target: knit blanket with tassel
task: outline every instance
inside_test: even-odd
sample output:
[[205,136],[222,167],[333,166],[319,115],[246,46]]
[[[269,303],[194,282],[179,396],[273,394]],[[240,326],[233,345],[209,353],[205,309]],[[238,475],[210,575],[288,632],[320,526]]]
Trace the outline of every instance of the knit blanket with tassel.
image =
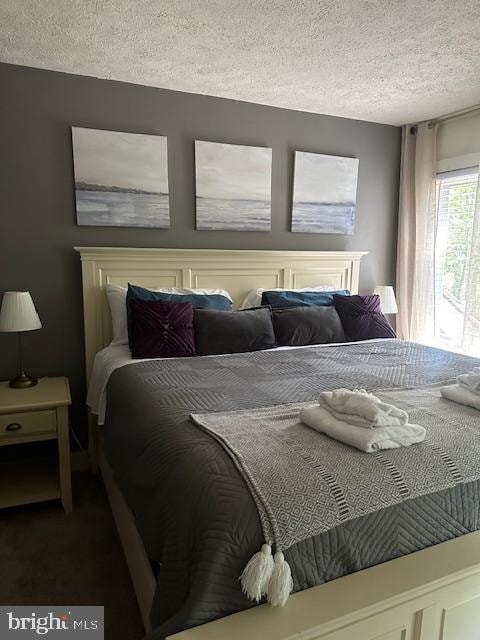
[[293,588],[290,569],[282,553],[294,544],[327,531],[349,520],[369,514],[404,501],[480,479],[480,415],[478,411],[443,399],[437,386],[376,393],[380,399],[407,411],[411,422],[426,427],[426,441],[409,447],[375,452],[367,454],[312,430],[298,420],[300,409],[313,403],[280,405],[258,409],[191,415],[191,420],[217,440],[232,458],[242,476],[256,504],[266,544],[249,561],[241,577],[244,593],[258,602],[266,595],[271,604],[281,606],[286,602]]

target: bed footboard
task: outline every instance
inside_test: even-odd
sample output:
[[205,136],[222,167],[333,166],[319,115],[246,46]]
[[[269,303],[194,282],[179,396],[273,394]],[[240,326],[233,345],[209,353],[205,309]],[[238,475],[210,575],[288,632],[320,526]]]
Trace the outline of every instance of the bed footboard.
[[169,640],[383,640],[478,640],[480,627],[480,532],[475,532],[324,584],[293,595],[283,609],[264,605],[170,636]]

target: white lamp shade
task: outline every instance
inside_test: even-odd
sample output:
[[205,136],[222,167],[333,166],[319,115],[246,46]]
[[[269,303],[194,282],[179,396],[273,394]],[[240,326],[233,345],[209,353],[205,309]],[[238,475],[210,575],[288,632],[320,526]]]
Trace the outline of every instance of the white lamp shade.
[[0,331],[5,332],[20,332],[40,329],[42,325],[29,292],[5,292],[3,298],[0,313]]
[[387,314],[396,314],[398,311],[394,290],[392,286],[376,286],[373,293],[379,295],[382,313]]

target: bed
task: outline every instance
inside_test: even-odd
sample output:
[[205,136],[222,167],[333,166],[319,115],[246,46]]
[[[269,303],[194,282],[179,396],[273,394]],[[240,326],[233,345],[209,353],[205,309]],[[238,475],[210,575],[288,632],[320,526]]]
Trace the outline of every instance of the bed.
[[[314,400],[320,387],[365,386],[371,390],[440,384],[457,376],[472,360],[391,339],[358,344],[278,350],[239,355],[128,363],[128,354],[103,352],[106,377],[99,390],[107,393],[107,411],[101,451],[96,452],[96,428],[91,418],[92,454],[98,456],[147,629],[153,627],[152,638],[352,638],[473,638],[478,621],[477,604],[480,591],[478,533],[478,482],[414,502],[407,511],[403,505],[349,522],[348,526],[296,546],[290,554],[296,593],[282,610],[266,606],[252,608],[239,587],[238,576],[245,561],[261,543],[258,515],[239,473],[216,442],[187,421],[192,410],[223,410]],[[125,284],[127,280],[147,285],[222,287],[230,291],[237,303],[251,287],[331,285],[357,291],[361,253],[337,252],[239,252],[100,249],[81,249],[85,310],[87,370],[90,374],[94,355],[109,342],[109,324],[103,289],[106,283]]]

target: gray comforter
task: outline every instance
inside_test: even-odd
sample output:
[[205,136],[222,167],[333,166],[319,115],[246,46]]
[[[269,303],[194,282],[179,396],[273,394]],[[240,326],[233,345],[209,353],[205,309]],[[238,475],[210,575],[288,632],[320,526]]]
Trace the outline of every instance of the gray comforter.
[[[105,440],[105,451],[118,483],[134,513],[149,557],[161,565],[151,619],[156,639],[252,606],[242,594],[238,578],[247,560],[261,547],[263,536],[255,504],[235,465],[219,443],[188,420],[189,413],[232,410],[315,400],[321,390],[362,387],[371,390],[409,388],[450,381],[480,361],[411,343],[390,340],[350,345],[137,363],[117,370],[109,380]],[[301,590],[429,546],[480,529],[480,482],[472,482],[404,502],[352,520],[291,547],[285,555],[292,569],[295,590]]]

